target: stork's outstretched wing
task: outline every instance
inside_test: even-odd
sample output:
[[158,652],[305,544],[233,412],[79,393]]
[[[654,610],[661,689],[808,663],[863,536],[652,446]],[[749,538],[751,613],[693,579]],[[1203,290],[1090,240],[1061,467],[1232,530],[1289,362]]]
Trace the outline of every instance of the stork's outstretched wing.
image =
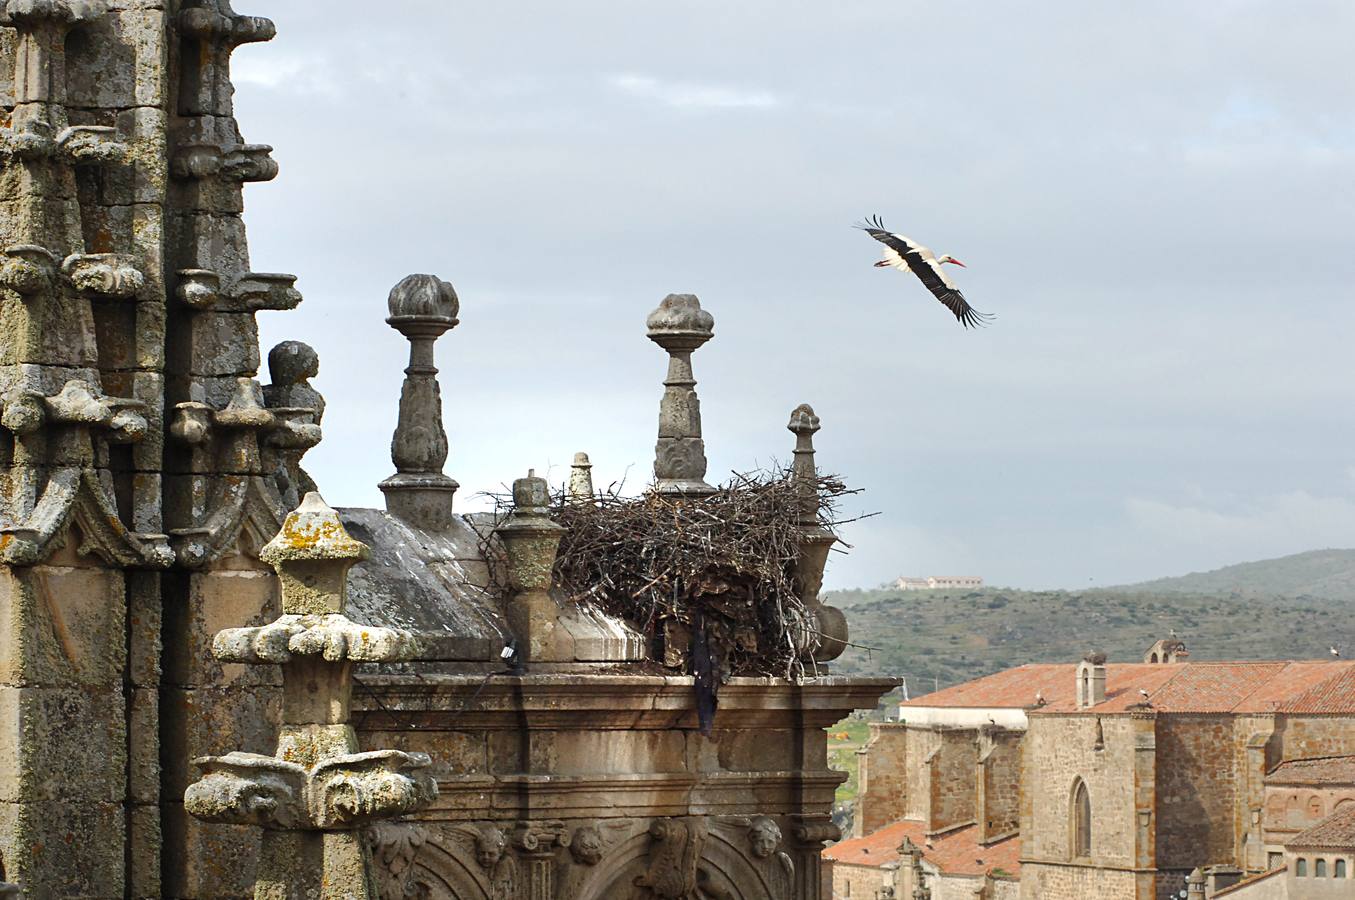
[[887,247],[886,258],[897,267],[900,261],[915,275],[942,304],[946,306],[964,327],[977,327],[987,324],[993,317],[975,310],[965,299],[963,295],[942,269],[931,250],[907,237],[887,230],[877,215],[856,226]]

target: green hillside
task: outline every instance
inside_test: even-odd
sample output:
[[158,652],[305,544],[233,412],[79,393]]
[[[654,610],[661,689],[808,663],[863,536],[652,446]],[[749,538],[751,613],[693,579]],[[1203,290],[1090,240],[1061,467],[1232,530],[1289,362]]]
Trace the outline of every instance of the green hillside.
[[1104,650],[1112,661],[1139,661],[1152,642],[1174,629],[1187,644],[1193,659],[1326,658],[1333,643],[1355,656],[1355,617],[1349,600],[1310,596],[1296,598],[1251,592],[1225,596],[1140,589],[1036,592],[988,588],[975,591],[843,591],[826,593],[825,601],[846,609],[853,641],[874,649],[850,646],[833,670],[843,674],[906,676],[912,696],[1028,662],[1074,662],[1090,649]]
[[1125,586],[1124,590],[1154,593],[1186,593],[1266,597],[1278,595],[1293,597],[1310,596],[1355,601],[1355,549],[1323,549],[1274,559],[1238,564],[1211,571],[1161,579]]

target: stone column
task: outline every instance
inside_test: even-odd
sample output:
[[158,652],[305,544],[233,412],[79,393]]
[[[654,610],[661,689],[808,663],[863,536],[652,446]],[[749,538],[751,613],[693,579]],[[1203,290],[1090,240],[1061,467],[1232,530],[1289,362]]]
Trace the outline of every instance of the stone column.
[[390,317],[385,321],[410,341],[410,355],[399,406],[399,417],[390,452],[398,473],[379,483],[389,512],[412,525],[434,531],[444,530],[451,525],[453,494],[460,485],[442,472],[448,453],[448,443],[442,420],[442,407],[434,357],[434,341],[458,323],[459,301],[452,285],[432,275],[416,274],[405,277],[391,290],[388,300]]
[[505,521],[494,531],[505,547],[510,584],[514,592],[508,604],[509,624],[517,641],[518,662],[560,662],[574,660],[573,641],[558,622],[560,608],[549,593],[555,559],[564,529],[548,517],[549,492],[547,482],[530,471],[528,476],[513,481],[514,508]]
[[837,608],[823,605],[819,597],[828,554],[838,538],[820,522],[819,509],[818,476],[814,458],[813,436],[820,428],[820,420],[808,404],[801,404],[792,411],[787,428],[797,437],[793,454],[792,477],[799,492],[799,508],[797,520],[799,534],[796,579],[801,599],[811,616],[811,634],[806,642],[805,655],[821,662],[837,658],[845,650],[848,630],[845,614]]
[[428,755],[390,750],[360,752],[349,718],[354,663],[403,661],[417,656],[420,642],[409,632],[356,624],[344,616],[348,568],[367,555],[368,548],[348,535],[338,517],[316,493],[309,493],[260,556],[276,568],[281,586],[283,615],[267,626],[225,629],[216,635],[212,651],[223,662],[280,665],[283,681],[282,726],[274,756],[237,752],[195,759],[204,776],[185,791],[184,805],[191,814],[210,822],[258,826],[264,828],[255,893],[256,900],[376,900],[369,850],[362,839],[361,827],[420,809],[436,798],[437,786],[427,773]]
[[713,317],[701,308],[698,297],[688,294],[669,294],[647,318],[648,338],[667,351],[670,358],[660,410],[655,463],[656,489],[659,493],[706,497],[717,490],[704,481],[707,465],[702,437],[700,409],[691,362],[691,354],[713,337]]

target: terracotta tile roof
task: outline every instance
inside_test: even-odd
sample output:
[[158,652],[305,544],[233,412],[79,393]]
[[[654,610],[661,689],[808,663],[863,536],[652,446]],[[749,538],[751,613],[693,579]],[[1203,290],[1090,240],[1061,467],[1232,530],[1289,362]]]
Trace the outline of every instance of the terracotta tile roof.
[[1330,757],[1291,760],[1280,763],[1265,776],[1264,783],[1269,784],[1300,785],[1313,786],[1335,784],[1355,784],[1355,756],[1335,756]]
[[1285,865],[1271,870],[1247,877],[1229,886],[1218,891],[1212,896],[1216,898],[1226,896],[1258,882],[1285,873],[1287,869]]
[[[1140,691],[1148,692],[1147,701],[1157,713],[1355,713],[1355,660],[1324,661],[1231,661],[1166,664],[1107,664],[1107,699],[1093,708],[1098,712],[1121,712],[1145,701]],[[1077,712],[1074,693],[1076,665],[1066,664],[1068,689],[1037,712]]]
[[1286,848],[1314,848],[1355,849],[1355,803],[1344,803],[1332,814],[1315,825],[1301,832],[1285,842]]
[[1020,872],[1020,837],[1012,837],[984,846],[977,843],[978,828],[972,825],[927,838],[924,822],[902,819],[865,836],[842,841],[824,850],[822,857],[846,864],[878,867],[901,862],[898,848],[906,838],[923,849],[923,858],[946,875],[981,875],[998,868],[1016,877]]
[[914,698],[899,705],[903,708],[914,707],[988,708],[1022,708],[1033,704],[1037,693],[1042,694],[1048,703],[1074,698],[1076,665],[1066,664],[1027,664]]

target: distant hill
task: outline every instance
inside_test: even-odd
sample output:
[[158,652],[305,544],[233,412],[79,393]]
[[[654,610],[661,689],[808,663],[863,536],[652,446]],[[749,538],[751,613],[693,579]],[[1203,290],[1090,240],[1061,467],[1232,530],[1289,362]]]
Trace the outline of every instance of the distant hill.
[[[840,674],[906,675],[912,696],[1028,662],[1074,662],[1091,648],[1106,652],[1111,661],[1139,661],[1151,643],[1175,629],[1187,644],[1193,660],[1224,659],[1326,658],[1333,642],[1355,657],[1355,616],[1351,616],[1354,589],[1335,599],[1316,595],[1297,597],[1262,593],[1259,585],[1282,582],[1276,573],[1273,580],[1251,581],[1243,592],[1203,593],[1139,586],[1127,589],[1033,592],[995,588],[972,591],[843,591],[826,593],[825,601],[846,609],[853,641],[872,648],[849,647],[833,669]],[[1285,586],[1326,584],[1334,592],[1339,580],[1337,565],[1292,563],[1269,571],[1277,573],[1291,567],[1296,576]],[[1253,565],[1262,567],[1330,553],[1355,561],[1355,551],[1321,551]],[[1298,577],[1304,572],[1326,573],[1324,577]],[[1167,581],[1214,577],[1218,572]],[[1240,584],[1225,577],[1219,584]]]
[[1260,597],[1280,595],[1290,597],[1324,597],[1355,602],[1355,549],[1324,549],[1279,558],[1238,564],[1211,571],[1159,579],[1121,587],[1116,590],[1155,593],[1190,593]]

